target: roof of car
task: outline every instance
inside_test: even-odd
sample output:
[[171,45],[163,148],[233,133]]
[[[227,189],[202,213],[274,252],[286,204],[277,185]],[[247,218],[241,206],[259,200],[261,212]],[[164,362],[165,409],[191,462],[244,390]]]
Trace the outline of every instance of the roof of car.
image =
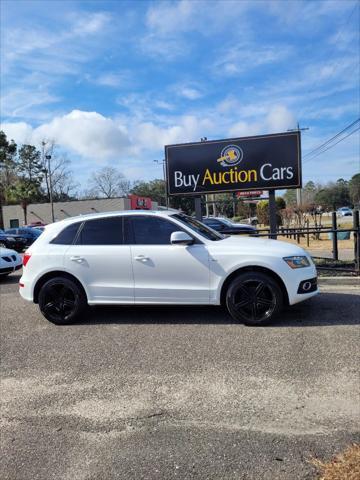
[[165,217],[172,215],[175,213],[181,213],[173,210],[160,210],[162,211],[154,210],[123,210],[121,211],[99,212],[95,213],[80,215],[72,217],[67,218],[60,221],[68,222],[71,221],[82,221],[90,219],[103,218],[114,216],[123,215],[155,215]]

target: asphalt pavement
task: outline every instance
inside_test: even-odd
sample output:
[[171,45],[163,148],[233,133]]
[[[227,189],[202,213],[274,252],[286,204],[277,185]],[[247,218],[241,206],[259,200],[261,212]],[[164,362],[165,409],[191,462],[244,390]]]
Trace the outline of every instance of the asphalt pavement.
[[60,327],[48,323],[40,314],[37,307],[22,300],[17,293],[18,273],[0,281],[1,349],[2,366],[1,395],[1,479],[15,480],[206,479],[313,479],[314,470],[309,461],[314,456],[326,459],[354,441],[359,441],[359,334],[360,290],[358,286],[344,285],[326,286],[319,296],[290,308],[271,326],[260,328],[246,327],[233,321],[223,309],[216,307],[112,307],[92,308],[80,324]]

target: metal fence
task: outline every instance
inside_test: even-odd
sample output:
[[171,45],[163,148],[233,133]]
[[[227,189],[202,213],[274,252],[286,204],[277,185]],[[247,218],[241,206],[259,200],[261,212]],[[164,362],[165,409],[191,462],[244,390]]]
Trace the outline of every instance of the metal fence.
[[[351,228],[338,228],[337,223],[337,216],[336,212],[332,212],[332,222],[331,226],[320,226],[310,227],[308,222],[305,227],[279,227],[274,235],[270,232],[270,228],[258,229],[258,235],[275,239],[280,236],[293,239],[300,243],[300,239],[305,237],[308,248],[310,245],[310,235],[313,235],[319,239],[321,234],[326,233],[330,233],[332,242],[332,254],[331,258],[327,257],[312,257],[315,259],[325,260],[324,265],[318,265],[317,268],[321,270],[346,271],[360,276],[360,240],[359,217],[359,210],[353,210],[353,224]],[[339,259],[339,233],[344,233],[346,232],[353,233],[354,264],[353,268],[345,268]],[[336,263],[336,266],[332,265],[331,267],[326,265],[326,260],[331,260]]]

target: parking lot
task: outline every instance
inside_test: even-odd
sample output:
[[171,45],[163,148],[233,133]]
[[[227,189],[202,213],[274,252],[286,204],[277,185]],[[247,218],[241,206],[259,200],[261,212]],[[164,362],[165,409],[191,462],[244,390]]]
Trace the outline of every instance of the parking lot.
[[145,307],[93,308],[80,324],[58,327],[47,322],[40,314],[37,307],[22,300],[17,293],[18,273],[0,281],[1,347],[2,363],[1,414],[2,478],[14,480],[57,479],[71,480],[144,479],[314,479],[314,471],[309,461],[312,456],[327,458],[359,438],[359,343],[358,316],[360,309],[359,287],[341,286],[323,288],[321,295],[287,310],[278,321],[269,327],[251,328],[235,323],[223,309],[211,307]]

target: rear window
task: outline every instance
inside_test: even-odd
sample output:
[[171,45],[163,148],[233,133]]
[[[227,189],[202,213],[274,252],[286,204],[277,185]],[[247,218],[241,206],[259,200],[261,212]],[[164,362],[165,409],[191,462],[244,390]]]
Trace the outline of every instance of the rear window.
[[50,243],[55,244],[69,245],[73,244],[77,234],[79,228],[82,223],[83,222],[77,222],[79,223],[74,223],[68,226],[59,233]]
[[119,245],[123,244],[123,222],[122,217],[110,217],[99,219],[86,221],[79,235],[76,243],[83,245]]

